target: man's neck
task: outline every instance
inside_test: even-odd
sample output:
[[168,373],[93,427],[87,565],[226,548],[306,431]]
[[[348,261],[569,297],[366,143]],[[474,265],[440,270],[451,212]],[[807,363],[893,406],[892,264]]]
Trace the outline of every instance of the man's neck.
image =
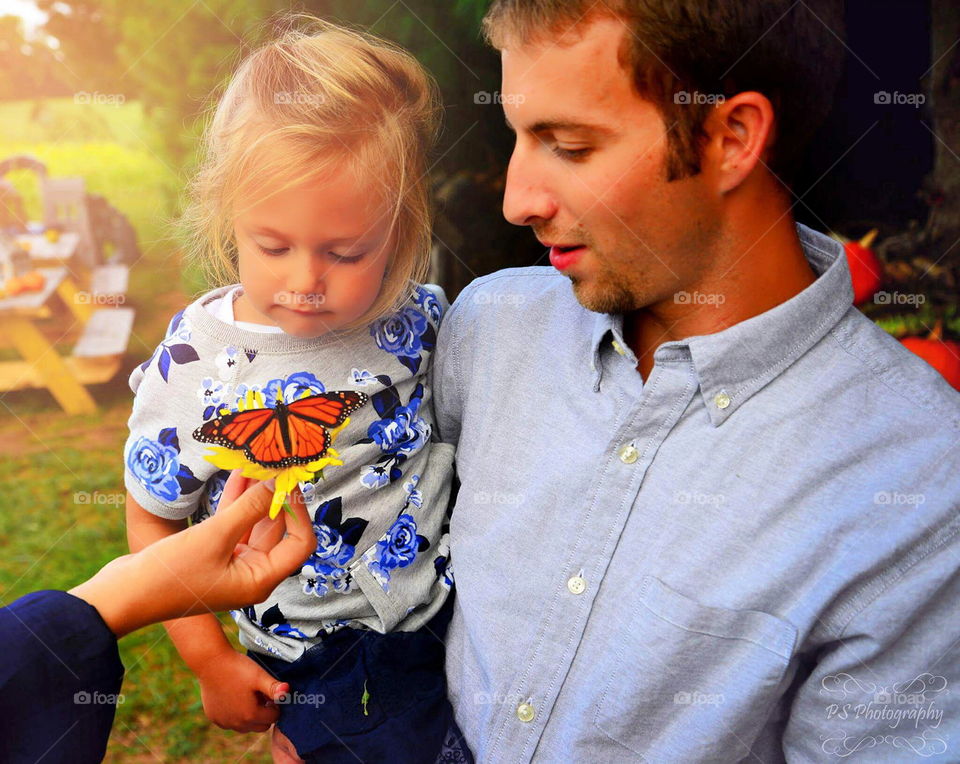
[[784,216],[764,231],[764,225],[748,225],[723,237],[722,250],[711,254],[719,266],[701,281],[683,288],[691,297],[685,301],[670,299],[624,316],[624,337],[639,360],[638,370],[646,381],[654,365],[653,352],[665,342],[718,332],[769,310],[790,299],[813,283],[818,278],[806,259],[793,222],[789,215]]

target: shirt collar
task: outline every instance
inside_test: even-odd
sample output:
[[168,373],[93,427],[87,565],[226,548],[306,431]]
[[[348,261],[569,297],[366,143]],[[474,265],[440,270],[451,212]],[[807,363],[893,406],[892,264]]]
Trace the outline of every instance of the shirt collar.
[[[667,361],[689,353],[699,381],[701,397],[713,425],[718,427],[755,393],[781,373],[822,338],[851,307],[853,296],[850,274],[842,243],[797,223],[797,231],[805,256],[818,277],[816,281],[788,300],[765,312],[716,333],[663,343],[654,353],[655,362]],[[612,335],[611,346],[637,364],[637,360],[622,337],[623,315],[596,314],[593,327],[591,365],[595,372],[595,389],[599,390],[602,368],[600,353],[608,335]]]

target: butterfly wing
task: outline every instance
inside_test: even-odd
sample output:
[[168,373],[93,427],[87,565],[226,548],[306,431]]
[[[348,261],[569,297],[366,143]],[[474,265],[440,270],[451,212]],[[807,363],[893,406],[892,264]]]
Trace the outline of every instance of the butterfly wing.
[[214,419],[206,422],[194,432],[194,438],[201,442],[210,443],[235,449],[242,449],[263,430],[275,416],[275,411],[271,409],[253,409],[244,411],[222,414]]
[[334,391],[305,397],[288,404],[289,411],[296,418],[308,421],[330,428],[338,427],[351,413],[364,405],[369,397],[363,393],[351,391]]

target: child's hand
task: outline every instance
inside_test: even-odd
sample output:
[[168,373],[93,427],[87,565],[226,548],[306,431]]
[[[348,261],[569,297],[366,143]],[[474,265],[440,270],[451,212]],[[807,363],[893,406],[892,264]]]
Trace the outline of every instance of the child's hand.
[[231,648],[213,656],[198,673],[204,710],[207,717],[220,728],[241,732],[266,732],[279,716],[279,710],[274,703],[289,691],[289,684],[278,681],[253,660]]

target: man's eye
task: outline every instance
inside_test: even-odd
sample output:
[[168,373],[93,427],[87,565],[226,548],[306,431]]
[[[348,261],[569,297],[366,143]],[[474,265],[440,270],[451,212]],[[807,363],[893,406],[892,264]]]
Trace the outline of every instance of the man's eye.
[[571,149],[565,149],[555,145],[552,150],[555,155],[563,159],[574,161],[584,159],[591,152],[591,148]]

